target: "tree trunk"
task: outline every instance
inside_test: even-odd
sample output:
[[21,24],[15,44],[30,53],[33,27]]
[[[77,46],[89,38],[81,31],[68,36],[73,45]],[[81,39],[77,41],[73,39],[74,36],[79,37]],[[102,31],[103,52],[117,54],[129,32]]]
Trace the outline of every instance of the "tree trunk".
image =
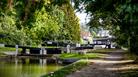
[[29,10],[31,5],[30,0],[28,0],[25,8],[25,11],[23,20],[24,20],[25,22],[28,17]]
[[13,8],[12,7],[13,0],[8,0],[7,8],[9,9]]

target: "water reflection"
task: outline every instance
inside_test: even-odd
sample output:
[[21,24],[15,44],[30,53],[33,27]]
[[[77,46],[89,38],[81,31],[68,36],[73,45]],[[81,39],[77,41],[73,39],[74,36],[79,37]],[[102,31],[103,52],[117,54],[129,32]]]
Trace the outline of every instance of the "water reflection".
[[47,59],[43,58],[44,59],[35,58],[37,59],[29,58],[11,58],[13,59],[9,59],[1,60],[0,63],[0,76],[3,77],[39,77],[47,73],[52,72],[61,68],[62,66],[58,64],[56,60],[51,59]]

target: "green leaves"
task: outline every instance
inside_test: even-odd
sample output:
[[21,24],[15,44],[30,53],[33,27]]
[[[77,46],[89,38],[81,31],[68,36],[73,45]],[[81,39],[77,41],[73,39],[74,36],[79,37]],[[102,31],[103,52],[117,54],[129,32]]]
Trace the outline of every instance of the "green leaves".
[[24,29],[18,30],[18,28],[16,26],[16,18],[13,16],[9,16],[5,14],[2,16],[0,16],[0,22],[1,20],[0,24],[1,22],[0,27],[0,34],[4,34],[7,36],[4,38],[0,38],[0,42],[5,44],[9,44],[14,45],[12,44],[16,45],[14,44],[25,45],[30,44],[29,41],[30,41],[29,37],[26,33]]
[[[23,0],[14,0],[11,5],[11,2],[10,5],[12,6],[10,10],[7,7],[9,3],[7,1],[3,0],[0,2],[0,6],[2,5],[2,7],[0,7],[0,33],[3,34],[5,34],[9,37],[5,38],[0,38],[0,42],[2,43],[9,44],[30,45],[38,45],[42,43],[43,41],[48,40],[61,40],[65,39],[68,40],[72,40],[79,41],[80,37],[80,33],[79,22],[76,16],[75,15],[74,10],[70,4],[70,1],[68,0],[59,0],[61,1],[56,0],[59,4],[58,5],[54,4],[54,2],[55,0],[51,1],[52,0],[31,0],[27,1]],[[66,7],[60,6],[59,7],[60,2],[62,6],[62,4],[68,4],[64,6]]]

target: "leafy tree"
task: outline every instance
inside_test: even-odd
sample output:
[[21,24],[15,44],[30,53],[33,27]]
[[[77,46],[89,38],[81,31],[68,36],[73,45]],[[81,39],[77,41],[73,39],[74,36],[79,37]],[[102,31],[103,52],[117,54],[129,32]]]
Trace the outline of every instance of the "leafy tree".
[[[63,39],[75,41],[79,41],[80,37],[80,30],[78,20],[71,5],[69,0],[1,0],[0,3],[0,34],[3,34],[7,36],[7,38],[0,38],[0,42],[7,44],[11,44],[28,45],[38,45],[42,43],[43,41],[48,40],[63,40]],[[62,4],[53,4],[57,2],[56,1],[60,2]]]
[[[60,22],[60,20],[62,21],[64,20],[62,15],[63,15],[61,10],[58,10],[58,7],[57,9],[58,11],[58,13],[62,14],[60,18],[53,15],[57,13],[57,12],[50,12],[47,11],[46,6],[51,2],[48,0],[40,0],[42,1],[34,0],[25,1],[23,0],[15,0],[11,2],[10,0],[6,1],[5,0],[0,2],[4,7],[1,7],[0,10],[1,10],[0,15],[0,29],[1,29],[0,33],[3,34],[7,35],[7,38],[2,38],[0,42],[2,42],[8,44],[13,44],[26,45],[30,45],[32,42],[34,46],[35,45],[41,44],[42,41],[46,39],[44,38],[50,39],[52,39],[51,40],[55,38],[55,35],[59,35],[59,33],[60,25],[64,22]],[[53,14],[52,16],[51,14],[53,13]],[[51,6],[53,5],[48,5]],[[8,9],[7,7],[8,5]],[[53,7],[55,7],[54,5]],[[9,9],[10,8],[12,9]]]
[[74,41],[75,42],[79,42],[80,40],[80,27],[79,20],[75,14],[74,9],[71,4],[70,1],[71,0],[53,0],[52,3],[52,4],[57,5],[59,6],[62,11],[63,9],[63,11],[65,14],[65,19],[64,17],[65,21],[63,24],[62,33],[61,35],[63,36],[63,39],[68,40]]
[[30,42],[31,40],[27,34],[27,32],[26,34],[24,29],[18,30],[18,28],[16,26],[16,19],[14,15],[11,15],[11,16],[3,14],[3,15],[0,16],[0,23],[1,21],[0,26],[0,34],[3,34],[7,36],[4,38],[0,38],[0,42],[3,43],[7,44],[11,44],[26,45],[30,45]]
[[41,11],[36,11],[35,16],[34,14],[34,18],[37,20],[33,23],[32,22],[33,26],[31,29],[31,31],[35,33],[35,35],[33,35],[35,39],[36,40],[40,40],[41,41],[40,44],[42,42],[42,38],[43,40],[44,38],[48,40],[54,40],[54,38],[58,37],[54,35],[58,35],[59,33],[60,26],[58,24],[55,20],[54,17],[51,16],[46,13],[45,12],[45,8],[42,8]]
[[[116,35],[117,40],[118,44],[122,45],[124,44],[129,46],[130,50],[131,51],[137,53],[138,49],[138,42],[137,44],[138,37],[137,39],[138,31],[137,33],[138,26],[137,28],[138,20],[138,14],[137,16],[138,8],[137,10],[138,6],[137,5],[138,1],[136,0],[72,0],[74,1],[76,6],[74,6],[80,10],[81,10],[85,9],[87,13],[90,13],[91,15],[91,21],[89,22],[92,27],[96,25],[106,27],[112,30],[112,34]],[[102,24],[99,23],[99,19],[101,19],[103,20]],[[83,6],[80,6],[81,5]]]

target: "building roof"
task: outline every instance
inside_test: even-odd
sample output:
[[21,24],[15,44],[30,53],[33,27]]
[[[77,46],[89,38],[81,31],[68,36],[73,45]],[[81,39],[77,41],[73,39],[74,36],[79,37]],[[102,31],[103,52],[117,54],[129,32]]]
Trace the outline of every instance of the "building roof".
[[81,31],[81,37],[90,37],[91,35],[91,33],[87,31]]

